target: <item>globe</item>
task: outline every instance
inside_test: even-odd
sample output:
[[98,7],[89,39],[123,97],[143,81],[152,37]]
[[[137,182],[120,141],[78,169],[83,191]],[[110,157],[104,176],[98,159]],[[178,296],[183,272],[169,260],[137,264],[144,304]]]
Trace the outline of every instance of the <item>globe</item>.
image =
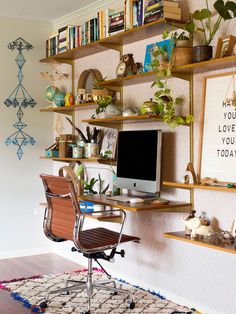
[[52,103],[53,100],[56,93],[60,93],[60,91],[57,87],[53,86],[48,86],[45,91],[44,96],[46,100],[50,103]]
[[65,101],[64,99],[66,95],[64,92],[59,92],[57,93],[56,93],[54,97],[53,102],[56,106],[61,107],[65,105]]

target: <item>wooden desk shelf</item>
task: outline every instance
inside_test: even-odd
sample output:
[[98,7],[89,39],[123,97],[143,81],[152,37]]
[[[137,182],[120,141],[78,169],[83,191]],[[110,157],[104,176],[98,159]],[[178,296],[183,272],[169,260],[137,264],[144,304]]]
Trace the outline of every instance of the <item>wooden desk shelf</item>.
[[107,159],[95,158],[78,158],[60,157],[49,157],[41,156],[40,159],[45,160],[49,160],[61,162],[69,162],[69,163],[74,161],[87,162],[97,162],[101,164],[114,165],[116,165],[116,160],[112,159],[112,160]]
[[181,241],[196,245],[218,250],[234,254],[236,254],[236,249],[232,243],[232,245],[226,244],[220,243],[222,244],[216,244],[207,242],[203,240],[197,239],[193,239],[188,236],[187,235],[186,237],[184,232],[173,232],[169,233],[165,233],[164,236],[164,237]]
[[236,188],[229,188],[221,186],[214,186],[198,184],[186,184],[179,182],[174,182],[164,181],[163,184],[165,186],[176,188],[187,189],[200,189],[207,190],[220,191],[227,192],[236,193]]
[[87,103],[78,105],[71,106],[55,107],[41,109],[38,111],[43,112],[51,112],[64,114],[68,115],[72,115],[74,111],[90,109],[95,109],[97,106],[95,102],[89,102],[91,103]]
[[189,203],[173,202],[169,202],[169,204],[161,204],[159,205],[151,203],[132,204],[128,203],[119,202],[107,199],[106,195],[100,194],[96,194],[98,195],[82,195],[78,198],[81,200],[87,201],[102,205],[118,208],[134,212],[145,212],[143,211],[149,212],[147,211],[156,212],[188,212],[192,207],[193,206]]

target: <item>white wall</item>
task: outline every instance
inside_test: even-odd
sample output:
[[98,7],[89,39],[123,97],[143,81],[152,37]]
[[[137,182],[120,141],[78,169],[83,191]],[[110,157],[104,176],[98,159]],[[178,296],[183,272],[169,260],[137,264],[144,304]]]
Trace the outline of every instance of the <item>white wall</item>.
[[[43,199],[42,183],[40,182],[39,175],[40,172],[52,172],[52,163],[38,159],[44,154],[44,148],[50,145],[53,141],[52,132],[52,116],[48,114],[39,113],[40,108],[45,107],[46,103],[43,99],[44,88],[47,86],[48,82],[40,78],[40,71],[45,70],[45,65],[39,63],[39,59],[43,58],[45,54],[45,40],[52,27],[50,23],[21,20],[4,18],[0,18],[1,35],[0,40],[1,53],[0,64],[1,73],[0,80],[1,91],[0,96],[1,109],[0,122],[0,163],[1,167],[0,176],[1,180],[0,199],[0,258],[12,257],[44,252],[49,250],[48,242],[42,233],[42,214],[35,216],[34,210]],[[18,51],[12,51],[8,49],[8,44],[19,37],[22,37],[34,46],[34,49],[30,51],[23,51],[26,61],[23,70],[24,79],[23,84],[31,96],[36,100],[37,104],[34,108],[28,108],[24,109],[24,116],[22,121],[29,125],[23,130],[37,140],[34,146],[28,145],[23,148],[24,154],[21,160],[17,159],[15,145],[6,146],[4,142],[7,137],[16,131],[13,127],[13,123],[17,122],[17,108],[9,107],[4,106],[4,102],[17,85],[17,79],[18,69],[15,60]]]

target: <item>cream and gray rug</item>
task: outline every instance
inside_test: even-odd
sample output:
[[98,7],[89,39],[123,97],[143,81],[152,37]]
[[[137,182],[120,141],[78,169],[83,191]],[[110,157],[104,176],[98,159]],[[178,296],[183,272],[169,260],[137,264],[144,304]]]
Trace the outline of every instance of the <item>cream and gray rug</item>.
[[[186,307],[178,305],[170,301],[165,300],[152,293],[139,289],[127,284],[122,283],[122,287],[133,292],[136,305],[133,310],[127,309],[127,296],[123,294],[111,296],[109,292],[96,290],[92,299],[92,314],[108,314],[106,313],[115,314],[127,313],[138,314],[136,313],[160,314],[195,313],[194,310],[191,310]],[[39,303],[44,300],[47,292],[51,289],[61,288],[65,286],[65,281],[69,279],[74,280],[86,280],[86,272],[73,273],[56,275],[45,276],[41,278],[24,280],[3,284],[1,288],[8,290],[12,293],[12,297],[18,301],[22,302],[23,306],[30,308],[32,308],[32,312],[41,313],[38,308]],[[87,309],[87,304],[86,292],[72,292],[68,295],[55,295],[48,304],[45,314],[80,314],[82,311]],[[102,272],[94,272],[93,276],[93,280],[97,280],[108,279]],[[119,282],[116,284],[120,285],[121,283]]]

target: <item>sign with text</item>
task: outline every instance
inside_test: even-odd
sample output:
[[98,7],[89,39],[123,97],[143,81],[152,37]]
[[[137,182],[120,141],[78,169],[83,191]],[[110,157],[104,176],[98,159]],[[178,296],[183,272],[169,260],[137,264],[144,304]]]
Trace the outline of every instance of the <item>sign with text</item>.
[[234,79],[233,72],[221,75],[206,77],[204,81],[205,103],[203,104],[202,123],[201,145],[200,168],[199,170],[200,174],[200,178],[208,177],[215,178],[219,181],[230,182],[236,182],[236,107],[232,106],[232,102],[231,100],[234,90]]

